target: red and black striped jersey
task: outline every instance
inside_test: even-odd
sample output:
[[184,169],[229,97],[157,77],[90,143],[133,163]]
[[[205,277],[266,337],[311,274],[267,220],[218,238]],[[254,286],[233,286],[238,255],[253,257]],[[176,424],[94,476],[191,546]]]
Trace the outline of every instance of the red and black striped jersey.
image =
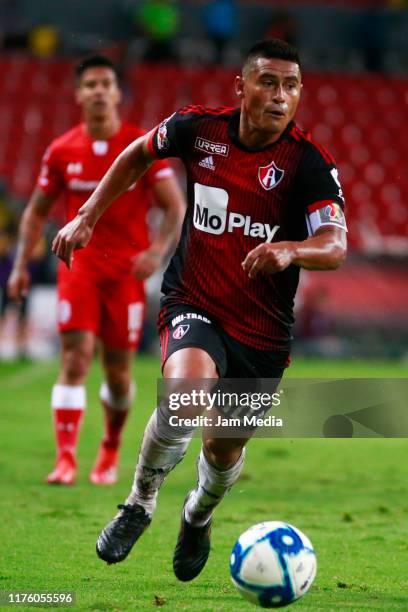
[[261,149],[246,148],[238,139],[240,109],[225,108],[211,109],[200,106],[187,106],[174,113],[151,132],[148,143],[150,152],[157,158],[179,157],[186,167],[188,206],[179,245],[165,273],[162,288],[165,303],[183,303],[200,308],[213,317],[230,335],[243,343],[261,350],[287,351],[290,343],[294,300],[299,278],[299,267],[292,265],[282,273],[261,275],[251,280],[240,266],[248,252],[264,241],[304,240],[308,235],[307,212],[331,204],[343,206],[343,199],[333,158],[292,122],[276,142]]

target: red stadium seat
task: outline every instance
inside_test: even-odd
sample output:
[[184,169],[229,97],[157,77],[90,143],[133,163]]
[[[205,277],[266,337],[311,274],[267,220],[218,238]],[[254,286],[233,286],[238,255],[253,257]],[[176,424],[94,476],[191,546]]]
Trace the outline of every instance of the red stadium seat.
[[[408,103],[408,88],[406,79],[373,75],[311,74],[305,74],[303,97],[297,118],[298,124],[312,132],[313,137],[329,149],[336,159],[347,200],[351,245],[357,249],[370,248],[379,237],[401,239],[408,234],[408,209],[405,195],[408,189],[406,162],[408,151],[408,136],[405,121]],[[73,61],[65,59],[40,60],[19,56],[5,56],[0,59],[0,172],[19,195],[26,196],[30,193],[43,151],[52,139],[64,132],[79,120],[80,115],[73,98]],[[129,67],[123,115],[149,129],[182,105],[194,103],[212,106],[225,105],[239,106],[234,91],[235,70],[203,67],[180,67],[175,65],[139,64]]]

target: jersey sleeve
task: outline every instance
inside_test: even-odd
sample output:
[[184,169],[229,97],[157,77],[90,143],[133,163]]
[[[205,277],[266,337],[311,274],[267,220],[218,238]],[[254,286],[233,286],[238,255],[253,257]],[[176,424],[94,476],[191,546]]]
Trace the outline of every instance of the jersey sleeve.
[[190,107],[184,107],[165,119],[149,133],[147,144],[149,152],[156,158],[161,158],[174,157],[183,158],[183,155],[189,145],[189,126],[195,114],[189,112]]
[[298,170],[297,191],[297,198],[304,209],[306,217],[306,222],[309,235],[313,235],[322,226],[336,226],[347,230],[344,209],[345,202],[335,162],[331,155],[321,147],[310,144],[305,154]]
[[64,184],[62,172],[58,163],[58,157],[55,149],[51,144],[45,152],[42,159],[41,167],[37,182],[37,186],[44,192],[46,196],[52,197],[56,197],[63,187]]
[[155,183],[163,179],[175,176],[174,175],[174,171],[166,160],[157,160],[151,166],[143,177],[146,181],[149,187],[153,187]]

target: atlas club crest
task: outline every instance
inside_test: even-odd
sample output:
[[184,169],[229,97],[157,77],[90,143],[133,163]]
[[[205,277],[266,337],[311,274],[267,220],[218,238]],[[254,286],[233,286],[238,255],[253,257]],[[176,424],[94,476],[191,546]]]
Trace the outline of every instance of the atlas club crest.
[[273,160],[269,165],[265,166],[258,167],[258,177],[260,182],[262,186],[265,190],[269,190],[277,186],[282,179],[284,175],[284,170],[279,169],[276,165]]
[[190,327],[190,325],[180,325],[174,330],[173,334],[173,338],[177,340],[181,339],[188,331]]

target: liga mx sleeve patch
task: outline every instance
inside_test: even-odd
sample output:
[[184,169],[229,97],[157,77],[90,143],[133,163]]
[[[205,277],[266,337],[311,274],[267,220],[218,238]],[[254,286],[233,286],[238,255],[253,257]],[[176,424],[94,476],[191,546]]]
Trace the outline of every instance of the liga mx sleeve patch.
[[329,201],[324,201],[322,202],[318,202],[308,207],[307,218],[309,234],[312,235],[321,227],[330,225],[340,227],[348,232],[345,217],[342,207],[337,202]]
[[177,123],[179,119],[178,111],[174,113],[165,119],[155,128],[149,133],[147,144],[147,148],[153,156],[157,158],[176,157],[180,157],[179,147],[177,140]]

